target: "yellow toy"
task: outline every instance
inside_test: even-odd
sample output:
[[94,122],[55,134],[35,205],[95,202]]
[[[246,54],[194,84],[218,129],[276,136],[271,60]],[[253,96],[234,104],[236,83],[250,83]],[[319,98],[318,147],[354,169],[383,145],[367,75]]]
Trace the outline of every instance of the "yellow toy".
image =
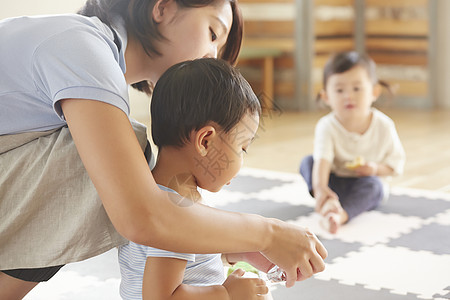
[[345,163],[345,167],[350,170],[354,170],[359,167],[365,165],[365,159],[361,156],[357,156],[353,161],[347,162]]

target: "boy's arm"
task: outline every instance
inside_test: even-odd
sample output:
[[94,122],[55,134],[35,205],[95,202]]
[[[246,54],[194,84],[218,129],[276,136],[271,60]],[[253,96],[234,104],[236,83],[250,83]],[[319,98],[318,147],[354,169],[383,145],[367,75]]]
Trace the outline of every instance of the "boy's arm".
[[331,163],[325,159],[321,159],[314,162],[312,174],[312,184],[314,197],[317,201],[316,206],[316,211],[320,211],[323,205],[327,199],[333,198],[338,199],[338,197],[328,186],[329,178],[331,170]]
[[374,162],[369,162],[365,164],[356,168],[355,171],[359,176],[389,176],[394,175],[394,169],[386,164],[380,163],[382,164],[378,164]]
[[[241,278],[243,271],[237,270],[227,279],[223,285],[197,286],[193,286],[182,283],[187,261],[173,258],[148,257],[146,263],[143,280],[142,292],[143,294],[143,300],[208,300],[212,299],[223,300],[248,300],[259,299],[258,294],[265,294],[269,291],[263,282],[259,279],[251,278]],[[242,272],[239,276],[236,271]]]
[[157,300],[167,300],[186,299],[184,300],[197,299],[199,300],[206,299],[230,300],[225,287],[220,285],[200,287],[189,286],[182,283],[187,262],[181,259],[161,257],[148,257],[146,263],[143,280],[142,292],[144,300],[148,299]]

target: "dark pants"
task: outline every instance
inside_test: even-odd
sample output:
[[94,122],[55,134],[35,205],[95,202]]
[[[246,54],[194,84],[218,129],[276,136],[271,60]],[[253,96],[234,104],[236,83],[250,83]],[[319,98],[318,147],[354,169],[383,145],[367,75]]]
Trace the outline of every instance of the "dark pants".
[[[349,220],[365,211],[371,210],[377,207],[383,199],[384,194],[382,181],[377,176],[355,177],[339,177],[332,173],[330,175],[328,186],[338,195],[341,205],[348,215]],[[305,180],[312,196],[313,196],[312,181],[312,170],[314,162],[312,156],[307,156],[302,161],[300,167],[300,173]]]
[[55,275],[63,265],[58,266],[39,268],[20,269],[6,270],[2,270],[2,272],[12,277],[26,281],[33,282],[40,282],[47,281]]

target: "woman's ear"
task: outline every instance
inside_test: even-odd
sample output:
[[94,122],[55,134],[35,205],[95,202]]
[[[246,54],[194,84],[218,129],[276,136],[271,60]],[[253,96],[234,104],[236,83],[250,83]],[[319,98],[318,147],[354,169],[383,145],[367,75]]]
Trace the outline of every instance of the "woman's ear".
[[175,6],[175,1],[173,0],[158,0],[155,4],[152,11],[152,17],[155,23],[160,23],[172,12],[173,6],[174,4]]
[[202,156],[206,156],[208,152],[211,148],[212,143],[213,145],[213,140],[216,138],[217,132],[214,126],[212,126],[208,125],[203,127],[199,130],[196,133],[194,137],[194,146],[197,153]]

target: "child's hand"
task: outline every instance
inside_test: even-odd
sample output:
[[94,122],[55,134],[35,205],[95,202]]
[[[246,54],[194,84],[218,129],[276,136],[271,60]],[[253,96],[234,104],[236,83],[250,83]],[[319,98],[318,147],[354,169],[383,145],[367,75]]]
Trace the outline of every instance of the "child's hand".
[[353,170],[355,171],[357,175],[362,176],[373,176],[377,175],[378,168],[378,164],[374,162],[368,162],[363,165],[359,166]]
[[319,189],[314,190],[314,197],[316,200],[316,205],[315,209],[317,213],[321,211],[324,204],[326,202],[330,200],[334,200],[338,201],[339,198],[338,195],[327,186]]
[[223,284],[227,291],[229,296],[230,300],[255,300],[262,299],[262,295],[268,294],[268,288],[263,280],[259,278],[242,278],[245,272],[241,269],[237,269],[229,276]]

